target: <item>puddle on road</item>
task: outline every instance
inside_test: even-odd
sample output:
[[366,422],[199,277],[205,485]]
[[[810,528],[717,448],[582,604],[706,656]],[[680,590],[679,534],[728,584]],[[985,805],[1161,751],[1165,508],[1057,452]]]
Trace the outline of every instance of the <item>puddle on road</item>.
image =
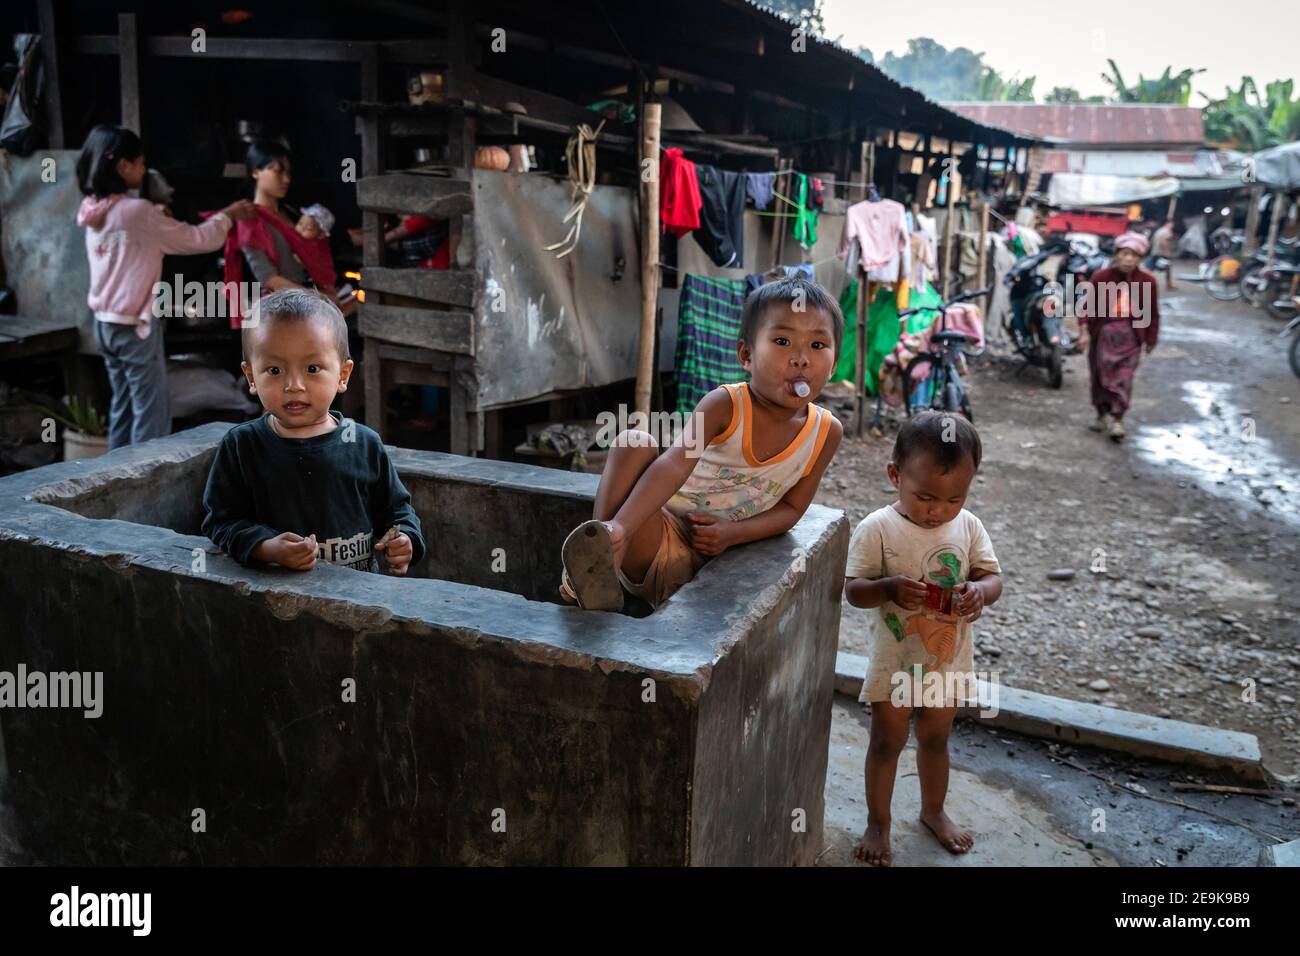
[[1134,441],[1143,457],[1157,464],[1169,466],[1183,473],[1211,492],[1240,504],[1258,506],[1292,524],[1300,526],[1300,509],[1297,494],[1300,489],[1300,473],[1274,452],[1268,439],[1252,432],[1255,423],[1227,398],[1231,386],[1221,382],[1189,381],[1183,384],[1185,400],[1199,416],[1195,421],[1169,426],[1141,426]]
[[1242,340],[1241,335],[1217,329],[1172,324],[1167,328],[1161,328],[1160,333],[1160,341],[1169,341],[1188,342],[1218,346],[1239,346]]

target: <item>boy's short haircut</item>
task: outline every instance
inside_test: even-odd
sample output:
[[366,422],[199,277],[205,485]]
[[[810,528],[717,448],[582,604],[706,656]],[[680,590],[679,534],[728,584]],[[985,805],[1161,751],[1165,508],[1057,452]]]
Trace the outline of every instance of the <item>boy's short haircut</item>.
[[892,463],[900,470],[907,458],[920,454],[928,454],[945,474],[959,465],[963,458],[969,457],[976,472],[979,468],[982,457],[982,444],[979,434],[972,424],[961,415],[949,412],[926,411],[905,422],[897,435],[892,454]]
[[249,361],[252,338],[260,329],[280,320],[303,320],[318,317],[324,319],[331,325],[341,363],[350,360],[347,323],[340,309],[324,295],[314,290],[295,288],[281,290],[264,296],[253,305],[249,315],[244,318],[241,333],[241,343],[244,361]]
[[820,310],[831,318],[836,358],[840,354],[844,325],[844,318],[837,302],[825,289],[815,282],[796,276],[776,280],[762,285],[749,294],[743,308],[737,344],[742,343],[752,350],[759,330],[766,313],[774,306],[801,302],[804,309]]

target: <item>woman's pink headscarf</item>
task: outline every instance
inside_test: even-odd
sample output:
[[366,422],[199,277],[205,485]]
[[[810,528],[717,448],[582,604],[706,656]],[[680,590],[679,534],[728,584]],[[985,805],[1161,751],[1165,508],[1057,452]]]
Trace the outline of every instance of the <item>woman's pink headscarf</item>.
[[1140,234],[1132,232],[1126,232],[1115,239],[1114,248],[1116,252],[1127,249],[1134,252],[1140,257],[1145,256],[1149,248],[1148,240]]

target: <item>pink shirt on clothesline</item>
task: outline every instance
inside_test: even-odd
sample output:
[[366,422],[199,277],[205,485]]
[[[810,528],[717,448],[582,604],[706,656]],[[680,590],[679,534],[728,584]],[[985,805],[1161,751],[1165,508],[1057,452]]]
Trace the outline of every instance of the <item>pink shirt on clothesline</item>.
[[863,271],[887,265],[906,248],[909,240],[903,204],[885,199],[878,202],[864,201],[851,206],[847,211],[845,227],[841,242],[840,256],[847,255],[852,241],[857,238],[860,249],[860,264]]

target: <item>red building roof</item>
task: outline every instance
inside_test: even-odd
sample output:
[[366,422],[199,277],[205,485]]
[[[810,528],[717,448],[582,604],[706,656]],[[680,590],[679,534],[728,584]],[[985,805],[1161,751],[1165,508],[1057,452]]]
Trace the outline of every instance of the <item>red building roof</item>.
[[942,105],[974,121],[1061,143],[1105,147],[1148,147],[1156,145],[1202,146],[1205,140],[1201,111],[1197,107],[1141,104],[1061,104],[955,102]]

